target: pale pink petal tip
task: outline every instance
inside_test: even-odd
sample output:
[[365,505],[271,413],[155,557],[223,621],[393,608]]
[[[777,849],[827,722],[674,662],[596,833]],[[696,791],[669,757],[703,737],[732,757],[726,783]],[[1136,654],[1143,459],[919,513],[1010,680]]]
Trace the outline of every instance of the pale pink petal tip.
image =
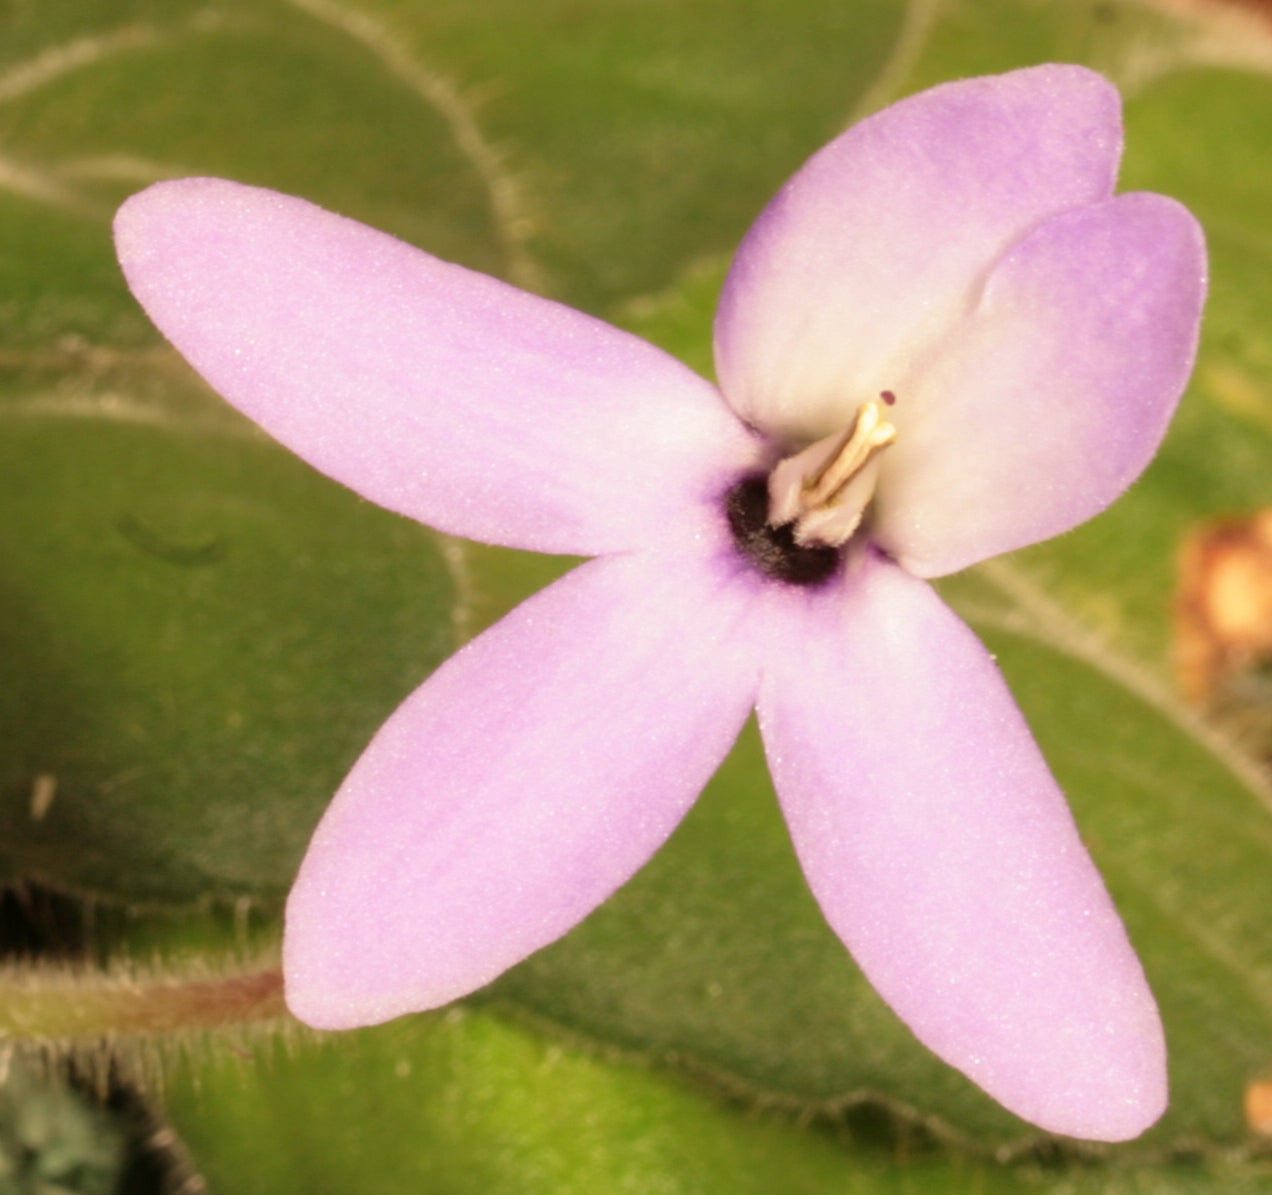
[[976,304],[912,380],[897,383],[904,396],[893,413],[898,440],[883,463],[876,519],[876,540],[911,573],[935,577],[1068,530],[1105,509],[1134,481],[1156,453],[1193,369],[1207,285],[1206,251],[1202,229],[1184,206],[1158,194],[1130,193],[1054,217],[1010,249],[990,273]]
[[287,905],[284,950],[287,1001],[296,1016],[319,1028],[351,1028],[442,1005],[469,993],[571,928],[626,881],[667,838],[725,755],[754,703],[758,667],[750,640],[729,630],[741,622],[736,597],[714,591],[708,580],[636,555],[591,562],[527,602],[448,661],[386,724],[352,772],[317,830]]
[[1049,1131],[1094,1140],[1118,1141],[1136,1136],[1161,1115],[1166,1099],[1165,1043],[1156,1006],[1136,955],[1064,801],[987,651],[926,586],[889,563],[868,565],[847,594],[820,595],[774,625],[759,703],[762,734],[797,851],[822,910],[880,994],[923,1042],[1019,1116]]

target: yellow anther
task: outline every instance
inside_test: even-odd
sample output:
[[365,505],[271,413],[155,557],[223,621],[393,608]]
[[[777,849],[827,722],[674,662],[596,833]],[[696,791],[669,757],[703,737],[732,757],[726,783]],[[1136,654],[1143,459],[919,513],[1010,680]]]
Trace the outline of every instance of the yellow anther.
[[878,402],[870,401],[859,407],[854,423],[827,462],[819,472],[805,479],[800,496],[800,506],[805,510],[814,510],[831,505],[848,484],[876,454],[896,440],[896,427],[883,419],[881,407]]

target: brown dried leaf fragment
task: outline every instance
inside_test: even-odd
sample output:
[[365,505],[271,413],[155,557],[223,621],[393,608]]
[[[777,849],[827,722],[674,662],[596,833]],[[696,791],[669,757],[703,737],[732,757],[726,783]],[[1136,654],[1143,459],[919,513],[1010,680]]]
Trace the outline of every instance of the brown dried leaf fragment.
[[1252,1132],[1259,1135],[1272,1137],[1272,1079],[1261,1079],[1249,1082],[1246,1086],[1244,1097],[1244,1112],[1247,1125]]
[[1272,660],[1272,508],[1210,524],[1191,533],[1181,546],[1174,617],[1176,673],[1180,690],[1188,700],[1199,704],[1213,701],[1234,679]]

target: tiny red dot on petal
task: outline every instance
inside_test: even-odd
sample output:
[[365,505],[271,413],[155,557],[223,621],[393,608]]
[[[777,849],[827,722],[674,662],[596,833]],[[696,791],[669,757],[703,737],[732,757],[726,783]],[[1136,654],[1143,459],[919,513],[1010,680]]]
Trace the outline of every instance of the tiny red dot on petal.
[[897,402],[895,393],[890,390],[883,390],[880,394],[881,399],[889,406],[893,405]]

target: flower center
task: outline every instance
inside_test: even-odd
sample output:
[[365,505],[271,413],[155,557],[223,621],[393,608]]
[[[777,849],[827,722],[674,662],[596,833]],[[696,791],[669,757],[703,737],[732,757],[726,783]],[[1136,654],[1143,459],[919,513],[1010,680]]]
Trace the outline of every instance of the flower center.
[[[878,455],[896,440],[896,428],[884,419],[879,401],[869,401],[860,407],[848,432],[824,438],[778,464],[769,480],[769,522],[778,527],[792,525],[794,541],[802,546],[842,547],[855,533],[874,494],[878,473]],[[881,396],[885,402],[896,402],[890,390]]]
[[[766,575],[795,585],[815,585],[828,580],[838,567],[842,550],[860,525],[876,486],[879,453],[896,439],[896,429],[884,419],[879,402],[870,401],[860,407],[848,432],[826,438],[779,462],[768,478],[753,476],[743,479],[726,496],[726,512],[737,547]],[[880,397],[890,406],[896,397],[887,390]]]
[[767,479],[761,475],[742,479],[728,494],[724,505],[736,546],[766,576],[795,585],[815,585],[827,581],[838,567],[840,554],[837,548],[799,546],[794,537],[792,524],[776,527],[769,522],[769,500]]

